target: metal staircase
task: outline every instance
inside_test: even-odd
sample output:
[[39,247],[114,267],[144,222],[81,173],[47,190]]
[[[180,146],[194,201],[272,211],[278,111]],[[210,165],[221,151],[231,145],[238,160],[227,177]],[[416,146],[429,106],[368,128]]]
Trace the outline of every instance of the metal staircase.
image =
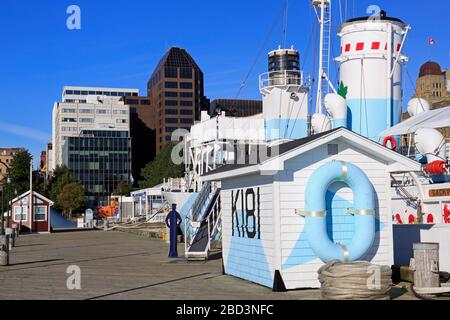
[[211,183],[205,183],[202,188],[195,202],[192,207],[190,214],[186,217],[185,230],[185,255],[187,259],[192,260],[204,260],[208,259],[209,253],[211,250],[211,242],[219,237],[221,233],[221,209],[220,188],[216,188],[213,190]]

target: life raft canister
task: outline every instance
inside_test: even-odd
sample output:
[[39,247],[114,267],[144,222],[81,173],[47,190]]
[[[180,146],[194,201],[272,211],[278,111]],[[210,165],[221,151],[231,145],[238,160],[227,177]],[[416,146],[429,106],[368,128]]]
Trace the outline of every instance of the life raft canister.
[[385,137],[383,143],[384,147],[388,148],[387,147],[388,142],[390,142],[391,148],[389,149],[394,150],[396,150],[397,146],[397,142],[394,137],[390,136],[386,136],[388,137]]
[[[324,262],[328,262],[336,259],[345,262],[350,262],[363,258],[372,245],[375,237],[375,211],[374,188],[365,173],[359,168],[353,164],[341,161],[333,161],[322,166],[316,170],[309,178],[305,191],[305,211],[300,214],[306,218],[305,227],[306,232],[309,243],[315,254]],[[327,232],[326,207],[326,192],[331,184],[339,181],[344,182],[352,189],[353,195],[354,208],[348,210],[350,213],[355,215],[355,232],[352,241],[347,245],[334,243],[328,236]]]

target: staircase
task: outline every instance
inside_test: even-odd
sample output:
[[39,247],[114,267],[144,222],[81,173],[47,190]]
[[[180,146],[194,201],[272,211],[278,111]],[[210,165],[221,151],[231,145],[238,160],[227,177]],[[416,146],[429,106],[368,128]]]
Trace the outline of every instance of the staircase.
[[213,189],[211,183],[205,183],[202,188],[195,202],[192,207],[190,214],[186,217],[185,230],[185,255],[188,260],[207,260],[211,249],[211,242],[221,235],[221,213],[220,188]]

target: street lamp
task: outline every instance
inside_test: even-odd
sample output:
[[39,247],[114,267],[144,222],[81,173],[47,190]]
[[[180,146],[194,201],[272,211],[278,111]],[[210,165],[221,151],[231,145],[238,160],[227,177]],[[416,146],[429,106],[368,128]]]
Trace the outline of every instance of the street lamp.
[[8,191],[7,198],[7,228],[11,227],[10,226],[10,208],[11,210],[10,201],[10,188],[11,180],[8,176],[7,181],[7,186],[8,184],[7,193]]
[[[5,190],[4,185],[4,181],[0,181],[2,182],[2,190],[1,209],[1,224],[0,235],[4,235],[5,234],[4,221],[4,194]],[[5,168],[5,173],[8,173],[8,166],[1,160],[0,159],[0,164],[2,164]]]

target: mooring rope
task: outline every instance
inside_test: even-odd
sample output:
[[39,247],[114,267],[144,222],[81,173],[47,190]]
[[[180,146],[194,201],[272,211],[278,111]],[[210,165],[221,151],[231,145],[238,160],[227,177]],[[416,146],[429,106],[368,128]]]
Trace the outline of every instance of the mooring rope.
[[321,267],[318,272],[321,285],[321,292],[322,298],[329,300],[390,300],[389,294],[392,284],[391,275],[392,273],[390,267],[377,265],[364,261],[357,261],[350,263],[343,263],[337,260],[334,260]]

